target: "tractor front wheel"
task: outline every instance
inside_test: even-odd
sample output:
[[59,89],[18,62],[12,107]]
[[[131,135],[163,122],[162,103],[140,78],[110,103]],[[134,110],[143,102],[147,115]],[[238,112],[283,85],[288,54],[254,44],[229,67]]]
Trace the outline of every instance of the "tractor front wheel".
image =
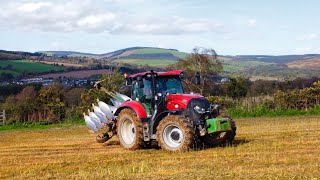
[[170,115],[161,120],[157,128],[156,137],[160,147],[165,150],[170,151],[187,151],[190,147],[191,149],[194,142],[194,131],[189,121],[183,117],[182,116],[174,115]]
[[117,122],[117,133],[120,143],[121,146],[127,149],[131,150],[142,149],[140,148],[144,147],[143,132],[141,120],[137,116],[132,110],[128,109],[123,109],[119,114]]

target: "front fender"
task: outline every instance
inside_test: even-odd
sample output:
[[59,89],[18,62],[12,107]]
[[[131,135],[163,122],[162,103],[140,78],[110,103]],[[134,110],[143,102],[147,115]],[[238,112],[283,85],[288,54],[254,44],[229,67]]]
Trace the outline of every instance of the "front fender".
[[133,110],[140,119],[143,119],[147,118],[147,115],[146,111],[144,107],[140,102],[132,100],[133,101],[127,101],[121,104],[118,108],[114,114],[117,117],[120,112],[120,111],[126,108],[129,108]]
[[159,123],[163,118],[169,114],[177,115],[181,115],[182,113],[182,111],[180,110],[174,111],[176,110],[166,110],[168,111],[164,111],[157,115],[157,117],[155,119],[151,124],[151,129],[153,130],[152,133],[155,133],[156,131],[156,129]]

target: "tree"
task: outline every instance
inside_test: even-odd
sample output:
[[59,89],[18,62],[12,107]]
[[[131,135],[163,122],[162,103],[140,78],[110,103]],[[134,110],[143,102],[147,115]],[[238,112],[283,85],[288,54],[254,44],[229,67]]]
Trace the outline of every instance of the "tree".
[[73,88],[71,89],[65,93],[66,95],[65,100],[66,98],[66,105],[72,108],[76,107],[80,104],[81,100],[81,94],[84,93],[84,89],[82,88]]
[[3,72],[0,74],[0,81],[9,81],[13,79],[14,79],[14,77],[11,73],[7,73]]
[[32,117],[36,110],[37,105],[36,104],[36,100],[37,92],[36,92],[34,87],[30,86],[29,86],[27,87],[26,87],[19,93],[15,96],[9,96],[6,100],[5,104],[4,105],[5,108],[11,116],[13,121],[18,122],[27,122],[34,119]]
[[61,85],[57,84],[52,84],[54,85],[47,86],[42,88],[39,92],[39,101],[42,106],[41,108],[43,112],[43,115],[49,122],[60,121],[64,118],[65,114],[65,104],[64,99],[65,97]]
[[228,96],[233,98],[234,99],[238,99],[246,96],[248,92],[248,88],[247,81],[244,77],[238,77],[234,78],[229,78],[231,79],[227,82],[223,84],[223,87],[225,92]]
[[222,63],[218,60],[217,56],[218,56],[214,49],[200,48],[194,48],[191,54],[187,55],[187,56],[184,60],[180,60],[177,64],[177,68],[181,68],[185,70],[186,75],[190,76],[194,76],[197,72],[198,74],[199,72],[201,81],[199,86],[195,85],[193,81],[189,79],[185,79],[185,82],[190,89],[196,89],[202,94],[204,94],[207,86],[209,85],[209,80],[210,80],[209,76],[216,75],[222,71],[223,67]]
[[108,92],[120,92],[123,90],[124,84],[124,79],[120,72],[116,69],[110,69],[107,73],[103,74],[99,81],[98,82],[99,85],[97,85],[91,89],[81,94],[81,101],[79,109],[80,112],[86,112],[88,108],[89,110],[91,107],[91,103],[92,103],[96,102],[96,98],[106,102],[109,101],[109,95],[105,93]]
[[250,87],[250,95],[252,96],[269,95],[273,94],[275,90],[275,86],[273,82],[272,81],[264,80],[256,80],[258,81],[254,81],[253,83]]
[[103,74],[99,81],[100,81],[100,85],[106,89],[108,91],[116,91],[116,92],[120,91],[124,84],[124,79],[120,72],[116,69],[114,70],[110,69],[107,73]]

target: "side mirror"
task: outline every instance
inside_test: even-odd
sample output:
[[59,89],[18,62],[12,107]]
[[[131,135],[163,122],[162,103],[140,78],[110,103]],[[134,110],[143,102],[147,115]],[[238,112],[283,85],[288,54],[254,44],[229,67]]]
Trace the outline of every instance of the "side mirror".
[[126,84],[126,86],[132,86],[132,79],[130,78],[125,78]]
[[139,89],[140,88],[144,88],[144,85],[143,80],[141,76],[138,76],[137,79]]
[[199,72],[198,71],[195,75],[195,83],[196,85],[200,85],[201,83],[201,77]]
[[179,76],[182,81],[185,77],[183,72],[181,72]]

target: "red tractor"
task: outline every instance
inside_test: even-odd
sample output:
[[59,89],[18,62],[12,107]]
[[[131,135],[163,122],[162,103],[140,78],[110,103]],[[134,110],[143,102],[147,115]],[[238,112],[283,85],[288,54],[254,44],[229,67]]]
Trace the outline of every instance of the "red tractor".
[[114,113],[116,125],[115,130],[120,141],[120,145],[127,149],[134,150],[149,146],[153,141],[157,141],[159,146],[164,150],[173,151],[185,151],[194,147],[198,142],[203,143],[208,146],[215,146],[233,142],[236,132],[236,126],[234,121],[227,115],[222,115],[219,111],[219,105],[215,104],[211,104],[203,96],[194,94],[185,94],[182,85],[183,71],[179,70],[165,72],[156,72],[152,71],[144,72],[132,75],[126,77],[126,84],[132,87],[131,96],[131,100],[122,103]]

